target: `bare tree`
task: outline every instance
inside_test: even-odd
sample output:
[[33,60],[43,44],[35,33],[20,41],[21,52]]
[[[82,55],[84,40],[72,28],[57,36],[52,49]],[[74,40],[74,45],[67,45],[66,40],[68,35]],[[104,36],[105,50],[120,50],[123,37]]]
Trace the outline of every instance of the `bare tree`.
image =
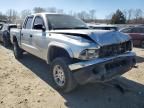
[[135,18],[135,23],[139,23],[139,21],[138,20],[142,18],[142,13],[143,13],[141,9],[136,9],[134,14]]
[[127,21],[128,17],[128,11],[127,10],[123,10],[122,12],[124,15]]
[[104,17],[109,20],[111,19],[114,13],[111,13],[107,15]]
[[47,12],[54,13],[60,13],[60,14],[64,13],[63,9],[58,9],[54,7],[50,7],[46,9]]
[[57,11],[58,10],[54,7],[49,7],[51,8],[47,8],[46,11],[52,13],[56,13]]
[[46,12],[46,9],[44,8],[38,7],[36,7],[33,9],[34,13],[37,13]]
[[8,11],[7,9],[6,15],[8,18],[8,22],[15,22],[16,18],[17,20],[18,15],[17,11],[13,10],[14,9],[9,9]]
[[0,22],[7,22],[7,16],[5,15],[1,12],[0,13]]
[[96,11],[93,9],[89,11],[90,20],[93,20],[93,22],[96,18]]
[[62,9],[57,9],[57,13],[63,14],[64,12],[64,10]]
[[133,16],[134,10],[133,9],[129,9],[128,12],[128,20],[127,18],[128,22],[129,23]]
[[89,15],[90,14],[85,11],[80,11],[82,12],[77,13],[77,17],[78,17],[83,20],[86,21],[84,20],[89,20],[90,19]]
[[21,19],[25,19],[25,17],[31,14],[31,10],[26,9],[26,10],[21,11]]
[[105,20],[107,24],[110,24],[110,20],[111,20],[114,13],[111,13],[105,16]]

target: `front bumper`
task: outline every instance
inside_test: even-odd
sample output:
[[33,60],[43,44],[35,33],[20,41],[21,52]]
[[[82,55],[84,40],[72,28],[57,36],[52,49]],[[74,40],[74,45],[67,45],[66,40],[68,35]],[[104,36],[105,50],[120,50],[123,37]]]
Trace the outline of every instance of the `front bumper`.
[[69,65],[70,70],[73,72],[74,77],[77,81],[78,83],[83,84],[94,81],[99,81],[104,82],[112,79],[116,77],[117,76],[121,75],[130,70],[136,63],[136,62],[135,58],[136,54],[132,52],[127,52],[127,53],[120,55],[112,57],[106,58],[100,58],[93,60],[81,62]]

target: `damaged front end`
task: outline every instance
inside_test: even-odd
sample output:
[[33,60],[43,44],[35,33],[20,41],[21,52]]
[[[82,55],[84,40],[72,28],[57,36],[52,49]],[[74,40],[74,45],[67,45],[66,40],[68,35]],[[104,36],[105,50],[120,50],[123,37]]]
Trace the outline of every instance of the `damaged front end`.
[[98,50],[97,58],[80,62],[69,65],[70,70],[73,71],[73,74],[78,83],[83,84],[90,82],[96,81],[99,82],[103,82],[108,81],[127,72],[135,66],[136,62],[135,58],[136,54],[133,52],[132,51],[132,41],[130,40],[125,42],[117,44],[107,45],[100,47]]
[[[95,51],[89,51],[89,53],[85,53],[86,57],[90,59],[83,59],[84,61],[79,62],[69,65],[70,70],[72,71],[74,76],[78,83],[83,84],[90,82],[96,81],[99,82],[103,82],[108,81],[127,72],[131,69],[136,65],[136,55],[132,50],[133,45],[131,40],[130,37],[118,32],[110,32],[112,31],[104,33],[100,32],[96,34],[94,33],[93,33],[89,36],[100,46],[99,48],[94,50]],[[93,57],[92,59],[89,57]],[[84,55],[83,52],[82,54]],[[87,56],[88,54],[88,57]]]
[[57,33],[62,34],[70,40],[67,41],[69,41],[71,48],[72,53],[73,51],[73,59],[76,59],[73,63],[69,65],[69,69],[73,72],[74,77],[78,83],[83,84],[94,81],[100,82],[104,82],[110,80],[127,72],[135,66],[136,62],[135,57],[136,55],[132,50],[133,45],[130,37],[126,35],[116,31],[102,31],[78,30],[73,31],[71,30],[69,30],[64,31],[58,31],[54,33]]
[[112,57],[102,58],[98,58],[94,60],[92,60],[80,62],[73,64],[69,65],[70,70],[72,71],[74,76],[78,83],[83,84],[90,82],[96,81],[99,82],[103,82],[108,81],[116,77],[117,76],[119,76],[130,70],[134,65],[135,67],[136,62],[135,57],[135,53],[131,52],[127,52],[127,53],[119,55]]

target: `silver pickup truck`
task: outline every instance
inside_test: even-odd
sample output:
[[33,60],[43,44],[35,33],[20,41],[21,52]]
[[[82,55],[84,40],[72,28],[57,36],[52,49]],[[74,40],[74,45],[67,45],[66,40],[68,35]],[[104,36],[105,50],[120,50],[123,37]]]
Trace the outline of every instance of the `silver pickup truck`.
[[93,30],[87,27],[87,25],[82,21],[73,17],[68,15],[59,14],[41,13],[31,15],[26,17],[21,29],[11,29],[11,40],[14,46],[14,54],[17,59],[20,59],[22,56],[24,51],[28,52],[46,61],[50,66],[50,73],[53,83],[53,87],[61,91],[65,92],[69,92],[73,90],[78,84],[84,84],[95,81],[98,82],[105,82],[117,77],[123,74],[131,69],[136,63],[135,54],[132,50],[133,45],[130,37],[124,34],[117,31],[99,30]]

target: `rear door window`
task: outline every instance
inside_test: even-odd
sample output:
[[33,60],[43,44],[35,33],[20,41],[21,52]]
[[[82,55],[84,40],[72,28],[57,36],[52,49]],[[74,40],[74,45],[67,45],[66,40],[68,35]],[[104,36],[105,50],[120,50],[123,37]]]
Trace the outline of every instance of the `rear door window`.
[[27,29],[31,29],[32,27],[33,16],[27,18],[23,28]]

